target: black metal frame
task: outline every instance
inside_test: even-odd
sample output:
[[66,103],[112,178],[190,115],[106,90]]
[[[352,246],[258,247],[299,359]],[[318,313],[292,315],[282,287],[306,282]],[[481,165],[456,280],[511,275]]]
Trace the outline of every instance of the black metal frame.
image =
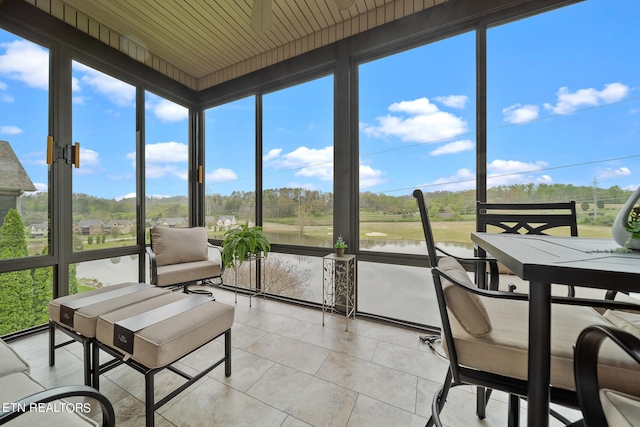
[[[224,356],[213,364],[201,371],[197,374],[192,376],[170,365],[171,364],[156,368],[150,368],[134,360],[111,347],[97,340],[94,340],[91,365],[95,368],[92,371],[92,382],[94,387],[99,391],[99,375],[103,373],[107,372],[123,363],[131,367],[145,376],[145,405],[146,427],[153,427],[155,422],[154,417],[155,411],[161,407],[212,370],[224,362],[225,366],[225,377],[231,376],[231,327],[220,334],[187,353],[172,363],[176,362],[189,355],[221,336],[224,335]],[[159,401],[155,403],[154,388],[154,378],[155,374],[165,369],[167,369],[187,379],[187,382],[178,387]],[[101,349],[115,358],[101,366],[99,362],[99,352]]]
[[[85,385],[90,386],[92,385],[92,381],[91,377],[92,373],[92,367],[90,363],[92,359],[93,338],[86,337],[72,330],[68,329],[50,319],[49,324],[49,366],[55,366],[55,350],[61,348],[74,342],[78,342],[82,344],[83,348],[84,366],[84,377]],[[55,345],[55,330],[57,329],[64,333],[72,339]]]
[[[476,202],[476,230],[485,233],[488,225],[500,228],[502,233],[521,234],[521,230],[525,230],[524,234],[545,235],[545,231],[554,228],[569,227],[571,236],[578,236],[577,219],[575,201],[568,202],[548,203],[520,203],[516,204],[504,203],[492,203]],[[481,266],[476,278],[480,287],[486,287],[485,275]],[[530,211],[564,211],[564,213],[531,213]],[[477,256],[486,257],[486,252],[481,248],[477,248]],[[494,281],[492,276],[491,289],[498,290],[498,280]],[[569,285],[569,297],[575,296],[575,289]],[[510,211],[509,213],[500,212],[505,210]],[[516,223],[511,226],[507,223]],[[535,226],[531,224],[540,224]]]
[[[207,241],[207,247],[217,249],[220,253],[221,260],[220,265],[220,274],[212,277],[205,277],[191,281],[175,283],[167,287],[178,287],[182,286],[184,293],[189,293],[204,294],[213,296],[211,292],[207,291],[189,291],[188,287],[201,281],[204,285],[208,281],[212,281],[215,279],[220,279],[218,285],[222,285],[223,281],[222,277],[224,273],[225,269],[224,263],[222,261],[222,248]],[[153,242],[150,234],[150,245],[145,247],[146,252],[149,258],[149,274],[150,284],[157,286],[158,281],[157,274],[157,257],[152,248],[153,246]]]
[[[437,250],[433,236],[422,190],[414,190],[413,195],[417,200],[427,247],[429,255],[429,259],[442,325],[441,333],[447,346],[450,368],[444,384],[434,396],[432,407],[432,415],[426,426],[441,426],[439,414],[443,407],[450,388],[460,385],[475,385],[481,388],[501,390],[510,394],[509,405],[509,426],[517,426],[519,421],[518,413],[519,409],[519,398],[526,398],[529,386],[527,381],[489,373],[459,365],[456,349],[441,280],[442,276],[454,285],[458,286],[471,293],[482,296],[512,300],[529,301],[529,295],[468,286],[449,276],[437,267]],[[551,297],[551,302],[557,304],[591,306],[613,309],[639,310],[638,304],[605,300],[565,297]],[[565,406],[578,409],[579,405],[577,394],[573,391],[550,387],[550,401]],[[481,418],[485,417],[483,410],[490,394],[490,390],[486,393],[479,393],[477,399],[477,415]],[[570,424],[569,420],[552,410],[550,414],[566,424]],[[481,258],[477,258],[483,263],[488,260]]]
[[94,399],[99,403],[102,411],[102,427],[115,427],[115,416],[114,409],[110,401],[102,394],[92,387],[86,386],[62,386],[55,388],[44,390],[24,398],[12,405],[10,411],[0,413],[0,426],[28,412],[32,404],[46,403],[70,397],[86,397]]
[[640,365],[640,340],[634,336],[618,328],[593,325],[583,330],[577,340],[574,352],[574,373],[576,381],[578,399],[584,416],[584,424],[588,427],[609,427],[599,397],[599,387],[597,373],[598,354],[602,343],[608,338],[623,350]]

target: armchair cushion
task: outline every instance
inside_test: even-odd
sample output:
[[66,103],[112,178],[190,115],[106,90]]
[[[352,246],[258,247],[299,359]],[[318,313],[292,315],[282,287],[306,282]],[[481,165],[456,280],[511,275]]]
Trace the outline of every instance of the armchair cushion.
[[[490,318],[480,297],[469,292],[443,278],[443,290],[448,309],[466,332],[476,337],[481,337],[491,333],[492,327]],[[471,287],[475,286],[464,269],[458,261],[451,257],[442,257],[438,263],[438,267],[454,279]]]
[[599,396],[607,422],[610,426],[623,427],[631,427],[640,425],[640,397],[630,395],[607,389],[600,389]]
[[22,372],[29,373],[30,368],[27,362],[23,359],[8,345],[2,340],[0,340],[0,377],[3,377],[13,373]]
[[606,310],[603,315],[603,317],[616,326],[640,338],[640,313],[633,313],[625,311],[617,310]]
[[152,250],[156,254],[158,267],[166,265],[176,264],[208,260],[207,239],[207,229],[204,227],[182,228],[176,228],[160,227],[154,226],[151,231],[152,235]]

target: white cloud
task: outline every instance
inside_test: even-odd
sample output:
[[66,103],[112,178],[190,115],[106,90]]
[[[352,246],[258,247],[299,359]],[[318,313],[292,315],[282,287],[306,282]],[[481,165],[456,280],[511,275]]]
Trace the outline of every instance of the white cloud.
[[383,178],[383,173],[381,170],[375,169],[370,166],[361,164],[359,168],[359,185],[361,189],[369,188],[381,184],[387,181]]
[[120,80],[74,61],[74,69],[83,75],[77,81],[72,83],[72,88],[77,91],[80,91],[83,84],[91,87],[96,91],[106,97],[112,102],[121,107],[134,105],[136,88]]
[[446,154],[453,154],[465,151],[471,150],[475,147],[475,143],[470,140],[461,140],[457,141],[443,145],[430,152],[430,156],[438,156]]
[[629,87],[621,83],[617,83],[606,84],[603,90],[599,91],[593,88],[580,89],[575,92],[570,93],[567,87],[561,87],[557,93],[557,102],[555,106],[548,103],[543,104],[545,108],[557,114],[565,114],[574,112],[580,107],[596,106],[598,105],[620,101],[626,97],[629,91]]
[[284,151],[280,148],[276,148],[278,149],[271,149],[264,157],[263,155],[263,160],[264,162],[268,162],[280,156],[281,152]]
[[[167,163],[188,162],[188,146],[185,144],[172,141],[170,142],[161,142],[153,144],[147,144],[145,147],[145,159],[147,163]],[[127,159],[135,160],[136,153],[127,153]]]
[[1,127],[0,128],[0,133],[10,135],[14,135],[22,133],[22,129],[18,127],[14,126],[3,126]]
[[49,86],[49,56],[48,51],[30,42],[22,40],[5,43],[0,43],[0,48],[5,49],[5,53],[0,56],[0,74],[12,79],[18,80],[26,84],[31,87],[48,90]]
[[146,166],[145,170],[147,178],[160,178],[168,176],[173,176],[185,181],[189,180],[188,179],[188,170],[185,168],[179,168],[175,165],[169,164],[150,164]]
[[184,120],[188,118],[188,109],[180,105],[162,98],[162,100],[152,108],[156,117],[164,121],[171,122],[176,122]]
[[100,161],[99,156],[101,155],[97,152],[89,149],[82,148],[81,146],[80,153],[81,164],[94,167],[96,166],[100,166]]
[[634,192],[633,191],[637,190],[637,189],[640,185],[640,184],[638,184],[634,185],[632,184],[622,188],[624,189],[622,190],[630,191]]
[[420,98],[412,101],[403,101],[399,103],[392,103],[388,110],[394,113],[399,113],[399,115],[387,115],[376,118],[378,126],[366,125],[363,130],[368,135],[379,138],[390,136],[399,138],[403,141],[412,142],[434,142],[459,136],[468,130],[468,125],[466,121],[450,113],[442,111],[426,98]]
[[5,94],[0,94],[0,101],[7,103],[12,103],[14,102],[14,98],[12,96]]
[[45,183],[34,183],[34,187],[35,186],[37,191],[40,192],[47,192],[48,190],[48,185]]
[[608,168],[600,172],[599,177],[603,179],[618,177],[631,175],[631,171],[629,168],[625,167],[621,167],[617,169]]
[[6,83],[2,82],[0,82],[0,90],[5,90],[9,87],[8,86]]
[[136,198],[136,193],[134,192],[130,193],[129,193],[123,196],[114,197],[115,200],[118,201],[125,199],[134,198]]
[[275,152],[280,149],[270,150],[266,157],[270,159],[265,162],[277,169],[298,169],[294,176],[313,178],[318,178],[322,180],[329,181],[333,179],[333,147],[329,146],[319,149],[302,146],[289,153],[282,155],[281,152]]
[[514,124],[519,124],[528,122],[537,119],[539,115],[539,107],[535,105],[526,105],[522,106],[521,104],[517,103],[502,110],[504,117],[504,121]]
[[219,183],[233,181],[238,179],[237,174],[230,169],[224,168],[219,168],[215,170],[206,174],[206,181],[209,183]]
[[419,185],[418,187],[426,190],[427,191],[458,191],[475,189],[475,174],[469,169],[463,168],[458,170],[454,176],[445,177],[437,179],[431,182]]
[[487,186],[490,187],[520,183],[536,182],[543,183],[553,182],[551,176],[547,175],[536,176],[532,174],[548,166],[547,162],[539,161],[534,163],[530,163],[513,160],[503,160],[497,159],[487,165]]
[[437,97],[436,96],[435,100],[447,106],[454,108],[460,108],[460,109],[464,108],[467,101],[468,101],[468,97],[464,95],[449,95],[451,96]]

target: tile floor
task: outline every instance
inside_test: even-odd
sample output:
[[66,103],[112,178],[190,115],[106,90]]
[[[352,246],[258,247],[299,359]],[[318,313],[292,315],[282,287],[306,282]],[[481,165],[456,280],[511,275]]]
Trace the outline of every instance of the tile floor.
[[[424,426],[431,412],[430,406],[433,394],[441,386],[448,364],[418,339],[419,332],[361,319],[352,320],[346,333],[344,316],[327,315],[322,327],[322,311],[255,297],[249,308],[249,298],[239,295],[232,332],[232,376],[225,379],[223,366],[218,367],[157,411],[155,416],[156,426],[270,426],[279,427],[318,426]],[[48,367],[48,334],[43,333],[10,343],[30,363],[32,376],[46,387],[83,383],[82,352],[79,344],[69,345],[57,351],[55,367]],[[144,377],[127,366],[121,366],[101,376],[101,390],[114,404],[118,426],[144,426]],[[506,426],[506,395],[495,393],[487,409],[488,417],[480,421],[475,415],[475,392],[471,387],[457,387],[451,392],[441,420],[449,427],[476,426]],[[185,371],[194,373],[223,355],[223,343],[217,339],[176,364]],[[185,380],[172,373],[164,371],[156,376],[156,400]],[[234,293],[215,288],[216,300],[234,305]]]

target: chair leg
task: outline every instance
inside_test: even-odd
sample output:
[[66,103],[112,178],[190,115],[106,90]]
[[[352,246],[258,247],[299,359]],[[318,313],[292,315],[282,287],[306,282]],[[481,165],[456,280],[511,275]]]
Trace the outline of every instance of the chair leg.
[[446,401],[452,382],[452,374],[450,369],[449,369],[443,385],[435,394],[432,403],[432,414],[427,423],[425,427],[431,427],[435,425],[437,427],[442,427],[442,424],[440,420],[440,413]]
[[516,395],[509,395],[508,414],[508,427],[519,427],[520,407],[520,397]]
[[481,419],[486,419],[486,407],[491,395],[492,389],[488,389],[483,387],[477,386],[476,405],[476,415]]

